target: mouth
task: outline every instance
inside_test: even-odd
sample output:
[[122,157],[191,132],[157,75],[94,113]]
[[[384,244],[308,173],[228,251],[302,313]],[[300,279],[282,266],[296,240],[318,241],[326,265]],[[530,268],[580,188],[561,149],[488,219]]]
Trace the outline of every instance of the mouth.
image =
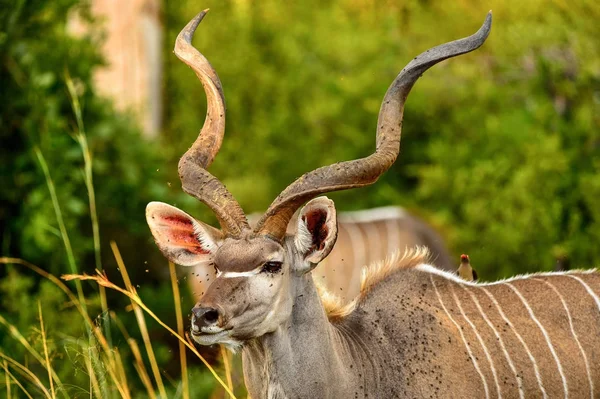
[[191,334],[194,341],[201,345],[212,345],[220,342],[226,340],[229,334],[229,330],[220,329],[217,331],[203,331],[192,328]]

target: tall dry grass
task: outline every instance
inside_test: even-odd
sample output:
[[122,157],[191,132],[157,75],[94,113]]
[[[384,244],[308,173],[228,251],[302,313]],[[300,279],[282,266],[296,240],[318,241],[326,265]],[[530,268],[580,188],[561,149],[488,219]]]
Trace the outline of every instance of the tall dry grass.
[[[72,337],[81,347],[89,384],[87,387],[75,387],[68,381],[61,381],[51,358],[43,316],[44,310],[42,304],[38,303],[39,331],[43,349],[43,354],[38,351],[20,330],[0,314],[0,329],[5,329],[16,344],[23,347],[28,356],[25,362],[21,362],[4,353],[0,348],[0,371],[4,376],[3,383],[7,398],[21,397],[34,398],[42,397],[54,399],[58,396],[70,399],[72,392],[87,392],[90,398],[132,398],[141,394],[132,392],[133,378],[138,378],[144,387],[148,397],[166,399],[168,394],[145,320],[147,314],[179,341],[179,350],[181,373],[181,383],[177,392],[185,399],[190,397],[189,369],[187,362],[188,351],[199,358],[230,398],[235,398],[228,358],[224,357],[227,384],[197,350],[184,331],[184,327],[179,288],[174,266],[169,264],[177,325],[175,330],[165,323],[143,302],[130,280],[128,270],[123,261],[116,243],[111,242],[111,248],[123,280],[124,288],[109,281],[103,271],[101,256],[100,235],[93,181],[93,159],[86,137],[81,108],[72,80],[66,72],[65,79],[77,125],[76,130],[72,135],[81,148],[83,162],[83,173],[86,186],[91,220],[96,275],[87,275],[80,272],[63,217],[63,213],[49,167],[42,152],[37,146],[33,151],[44,176],[53,207],[59,232],[66,255],[69,272],[63,276],[64,281],[74,281],[75,293],[60,279],[41,268],[23,259],[0,256],[0,265],[11,265],[23,267],[56,285],[78,312],[85,327],[86,337],[83,343],[76,337]],[[107,290],[129,298],[143,342],[143,350],[116,315],[108,306]],[[106,315],[101,326],[94,322],[95,316],[90,314],[81,280],[87,280],[98,284],[102,314]],[[124,358],[119,347],[112,343],[114,325],[123,336],[134,359]],[[45,371],[44,375],[36,375],[32,368],[41,365]],[[128,375],[126,365],[133,363],[135,376]],[[149,373],[144,360],[144,354],[150,366]],[[36,363],[28,363],[30,359]]]

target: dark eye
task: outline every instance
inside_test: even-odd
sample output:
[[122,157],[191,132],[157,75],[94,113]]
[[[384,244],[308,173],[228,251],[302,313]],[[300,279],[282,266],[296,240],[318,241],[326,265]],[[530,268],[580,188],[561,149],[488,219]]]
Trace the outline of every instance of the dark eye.
[[263,272],[267,272],[272,274],[277,273],[281,270],[282,266],[282,262],[274,261],[269,261],[264,264],[262,270]]

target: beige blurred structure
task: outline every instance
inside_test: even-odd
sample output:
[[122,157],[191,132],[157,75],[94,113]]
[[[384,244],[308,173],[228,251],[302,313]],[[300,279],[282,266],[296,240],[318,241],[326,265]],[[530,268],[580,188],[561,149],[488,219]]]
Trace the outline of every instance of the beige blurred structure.
[[[157,135],[161,126],[162,104],[161,86],[162,72],[161,54],[163,34],[160,18],[160,0],[91,0],[91,8],[93,15],[101,21],[106,33],[102,51],[108,66],[98,70],[95,75],[95,82],[99,92],[113,99],[118,109],[132,111],[138,116],[146,136],[153,137]],[[83,32],[87,28],[74,16],[70,24],[70,29],[75,33]]]

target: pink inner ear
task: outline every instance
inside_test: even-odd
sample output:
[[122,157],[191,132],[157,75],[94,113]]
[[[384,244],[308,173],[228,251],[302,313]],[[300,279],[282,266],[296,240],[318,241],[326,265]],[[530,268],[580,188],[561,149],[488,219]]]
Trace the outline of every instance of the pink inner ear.
[[307,227],[312,236],[312,250],[319,249],[317,250],[322,250],[325,244],[325,240],[328,235],[328,229],[326,224],[327,216],[327,212],[321,209],[315,209],[306,213],[304,217]]
[[166,240],[166,244],[170,246],[181,247],[193,254],[209,254],[210,252],[203,248],[195,233],[193,222],[184,216],[174,215],[167,216],[161,216],[160,223],[160,231]]

